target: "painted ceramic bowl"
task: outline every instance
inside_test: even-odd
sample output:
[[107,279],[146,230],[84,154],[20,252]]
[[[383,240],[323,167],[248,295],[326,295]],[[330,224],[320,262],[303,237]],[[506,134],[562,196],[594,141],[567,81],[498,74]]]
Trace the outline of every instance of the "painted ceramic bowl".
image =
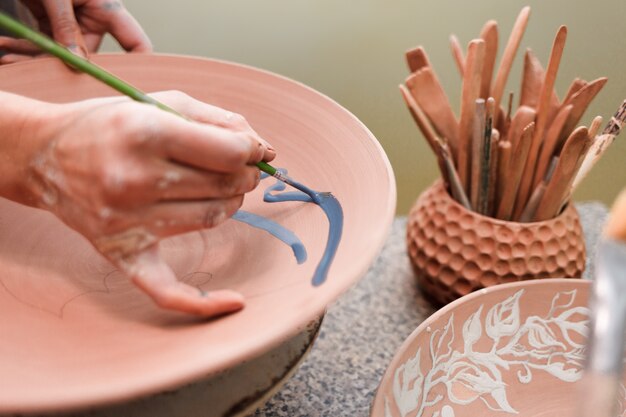
[[[399,349],[384,375],[371,409],[371,417],[463,417],[516,415],[522,417],[551,416],[574,416],[581,388],[576,384],[581,378],[589,311],[586,307],[591,281],[559,279],[547,279],[499,285],[470,294],[447,305],[423,322],[407,339]],[[620,416],[626,412],[623,401]],[[622,395],[626,392],[622,385]]]
[[585,243],[578,213],[571,204],[556,218],[540,222],[524,223],[499,220],[468,210],[451,198],[441,181],[437,181],[421,194],[413,206],[408,217],[407,232],[408,253],[420,287],[435,304],[443,305],[476,290],[498,284],[534,279],[563,277],[580,278],[585,266]]
[[[328,219],[316,205],[294,202],[268,204],[262,201],[263,191],[274,183],[268,178],[256,190],[247,196],[242,209],[268,218],[296,234],[308,252],[308,261],[298,265],[291,249],[265,232],[233,220],[213,229],[182,235],[161,242],[161,250],[179,278],[204,290],[227,287],[243,293],[248,303],[243,311],[208,322],[160,310],[106,261],[85,240],[48,213],[0,200],[0,371],[3,383],[0,392],[0,412],[31,412],[69,410],[122,401],[171,389],[228,369],[259,356],[303,331],[327,306],[366,272],[387,237],[395,210],[395,184],[391,167],[379,143],[362,123],[335,102],[304,85],[261,70],[230,63],[191,57],[131,54],[94,56],[93,61],[147,92],[178,89],[200,99],[244,115],[261,136],[268,138],[279,153],[273,165],[287,168],[293,177],[317,190],[331,191],[343,205],[344,219],[343,235],[325,284],[314,288],[310,281],[327,243]],[[0,89],[58,103],[114,94],[112,90],[83,74],[78,74],[51,58],[0,67]]]

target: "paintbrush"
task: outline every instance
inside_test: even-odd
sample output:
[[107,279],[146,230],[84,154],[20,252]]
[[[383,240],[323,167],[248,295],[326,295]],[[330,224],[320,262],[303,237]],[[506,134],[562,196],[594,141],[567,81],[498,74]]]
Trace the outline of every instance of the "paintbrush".
[[[185,116],[175,110],[151,97],[142,91],[126,82],[86,59],[76,55],[60,44],[43,34],[34,30],[4,13],[0,11],[0,27],[18,37],[28,40],[44,51],[58,58],[70,66],[95,78],[121,93],[136,101],[153,105],[170,113],[186,118]],[[316,192],[304,185],[288,177],[266,162],[260,161],[256,165],[260,170],[297,189],[307,194],[315,201],[319,200],[319,194],[328,194]]]

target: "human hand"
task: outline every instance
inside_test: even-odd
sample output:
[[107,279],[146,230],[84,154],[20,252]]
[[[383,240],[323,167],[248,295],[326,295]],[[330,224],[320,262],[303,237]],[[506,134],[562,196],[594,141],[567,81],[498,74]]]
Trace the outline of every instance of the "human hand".
[[200,102],[178,92],[164,92],[152,96],[197,122],[192,122],[145,104],[137,103],[124,98],[95,99],[71,104],[55,105],[40,103],[27,111],[37,121],[25,123],[18,136],[33,141],[35,151],[23,152],[21,165],[26,165],[26,172],[18,175],[22,180],[9,198],[50,210],[69,226],[82,234],[106,257],[124,272],[161,307],[204,316],[213,316],[237,310],[243,306],[242,296],[227,289],[206,294],[178,280],[171,269],[159,255],[158,240],[181,233],[215,226],[227,219],[241,206],[244,194],[259,185],[260,172],[254,163],[273,160],[274,153],[241,116]]
[[[105,34],[110,33],[125,50],[131,52],[149,52],[153,49],[147,36],[139,24],[119,0],[23,0],[22,3],[29,9],[39,25],[40,30],[79,55],[86,57],[90,54],[97,51]],[[8,53],[0,58],[0,65],[28,59],[41,54],[41,50],[26,40],[4,37],[0,37],[0,48]]]

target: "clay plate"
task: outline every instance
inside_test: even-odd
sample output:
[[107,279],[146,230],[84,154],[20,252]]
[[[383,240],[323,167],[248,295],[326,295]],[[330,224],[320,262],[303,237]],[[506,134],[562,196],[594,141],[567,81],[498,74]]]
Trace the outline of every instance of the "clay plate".
[[[343,238],[325,284],[314,288],[309,282],[326,243],[328,224],[318,206],[294,202],[269,204],[262,202],[263,189],[273,183],[265,179],[257,190],[246,197],[243,209],[266,216],[295,232],[307,248],[309,261],[298,266],[289,247],[263,232],[232,220],[215,229],[178,236],[162,242],[162,251],[180,278],[205,290],[230,287],[244,294],[248,302],[244,311],[206,323],[158,309],[80,237],[48,213],[0,199],[0,413],[67,410],[122,401],[173,388],[224,370],[263,354],[305,329],[308,323],[323,313],[325,307],[364,274],[380,250],[391,225],[395,208],[395,185],[391,167],[379,143],[361,122],[332,100],[297,82],[246,66],[200,58],[157,55],[101,55],[92,60],[146,91],[179,89],[197,98],[242,114],[261,135],[269,139],[280,154],[273,165],[288,168],[293,177],[317,190],[331,191],[343,205],[345,219]],[[115,93],[86,75],[74,73],[52,58],[0,67],[0,89],[52,102],[65,102]]]
[[[570,279],[546,279],[496,285],[465,296],[447,305],[423,322],[407,339],[400,348],[386,371],[375,397],[370,416],[375,417],[419,417],[426,416],[449,417],[497,416],[517,415],[522,417],[575,415],[580,389],[575,383],[581,379],[584,356],[584,347],[589,315],[587,304],[591,281]],[[622,383],[619,416],[626,414],[624,398],[626,389]]]

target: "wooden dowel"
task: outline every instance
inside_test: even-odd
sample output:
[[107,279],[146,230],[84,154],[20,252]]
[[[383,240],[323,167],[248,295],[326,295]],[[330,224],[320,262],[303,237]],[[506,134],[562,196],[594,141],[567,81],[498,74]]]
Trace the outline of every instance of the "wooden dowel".
[[495,207],[492,214],[497,217],[501,204],[502,200],[505,194],[505,188],[510,186],[510,181],[512,150],[511,141],[501,139],[498,144],[498,165],[496,185]]
[[490,141],[490,159],[488,184],[486,216],[495,216],[496,207],[496,199],[499,164],[499,142],[500,136],[498,130],[493,129]]
[[536,167],[535,184],[533,184],[533,188],[538,186],[539,182],[543,180],[553,156],[557,153],[557,150],[559,139],[564,126],[574,106],[568,105],[561,108],[561,110],[554,119],[547,131],[541,147]]
[[424,67],[430,67],[430,62],[426,53],[422,46],[418,46],[405,52],[405,56],[408,68],[411,73],[415,72]]
[[583,156],[589,148],[591,144],[588,135],[588,129],[583,126],[576,129],[567,140],[560,155],[559,160],[552,177],[548,183],[545,194],[536,210],[535,221],[540,221],[549,219],[555,216],[561,208],[565,199],[569,196],[570,188],[574,180],[574,176],[582,164]]
[[[496,103],[496,108],[499,108],[506,84],[514,59],[520,44],[527,25],[530,13],[530,7],[527,6],[523,8],[517,18],[504,50],[499,68],[494,81],[492,93]],[[496,119],[496,125],[499,120]]]
[[[517,144],[510,142],[513,148],[513,152],[515,156],[511,161],[510,174],[507,181],[507,185],[504,189],[504,192],[500,200],[496,217],[505,220],[510,220],[514,218],[514,212],[518,188],[523,174],[523,170],[527,160],[531,141],[534,134],[534,122],[532,122],[522,130],[519,140],[516,140]],[[523,207],[519,209],[520,216]]]
[[548,112],[552,93],[564,47],[567,34],[567,27],[561,26],[557,32],[553,45],[545,77],[542,85],[537,108],[536,124],[534,136],[531,143],[531,147],[517,197],[519,204],[525,205],[532,191],[532,187],[534,180],[535,169],[547,122]]
[[485,100],[480,98],[475,101],[475,110],[473,126],[472,146],[471,167],[470,196],[470,202],[473,210],[477,211],[478,207],[480,186],[481,166],[483,146],[483,141],[485,133]]
[[492,152],[491,151],[491,141],[493,130],[493,124],[495,100],[491,97],[486,101],[485,112],[485,126],[481,144],[482,152],[481,151],[480,172],[480,176],[477,212],[487,215],[489,193],[489,178],[491,163]]
[[452,152],[453,158],[458,152],[458,124],[455,116],[450,106],[449,101],[439,81],[430,67],[423,67],[409,76],[406,80],[406,85],[416,102],[423,110],[430,120],[433,126],[439,135],[447,139]]
[[498,31],[497,22],[494,20],[490,20],[485,24],[480,33],[480,37],[485,43],[485,50],[484,59],[481,78],[480,97],[486,99],[490,96],[492,79],[498,50]]
[[464,75],[463,78],[461,102],[461,111],[459,123],[457,168],[460,180],[464,190],[469,191],[470,165],[470,144],[473,131],[472,126],[474,115],[475,100],[479,98],[480,88],[480,81],[485,50],[485,45],[483,40],[477,39],[469,43]]
[[457,37],[453,33],[449,38],[452,55],[460,75],[463,77],[465,69],[465,60],[462,48],[460,43]]

